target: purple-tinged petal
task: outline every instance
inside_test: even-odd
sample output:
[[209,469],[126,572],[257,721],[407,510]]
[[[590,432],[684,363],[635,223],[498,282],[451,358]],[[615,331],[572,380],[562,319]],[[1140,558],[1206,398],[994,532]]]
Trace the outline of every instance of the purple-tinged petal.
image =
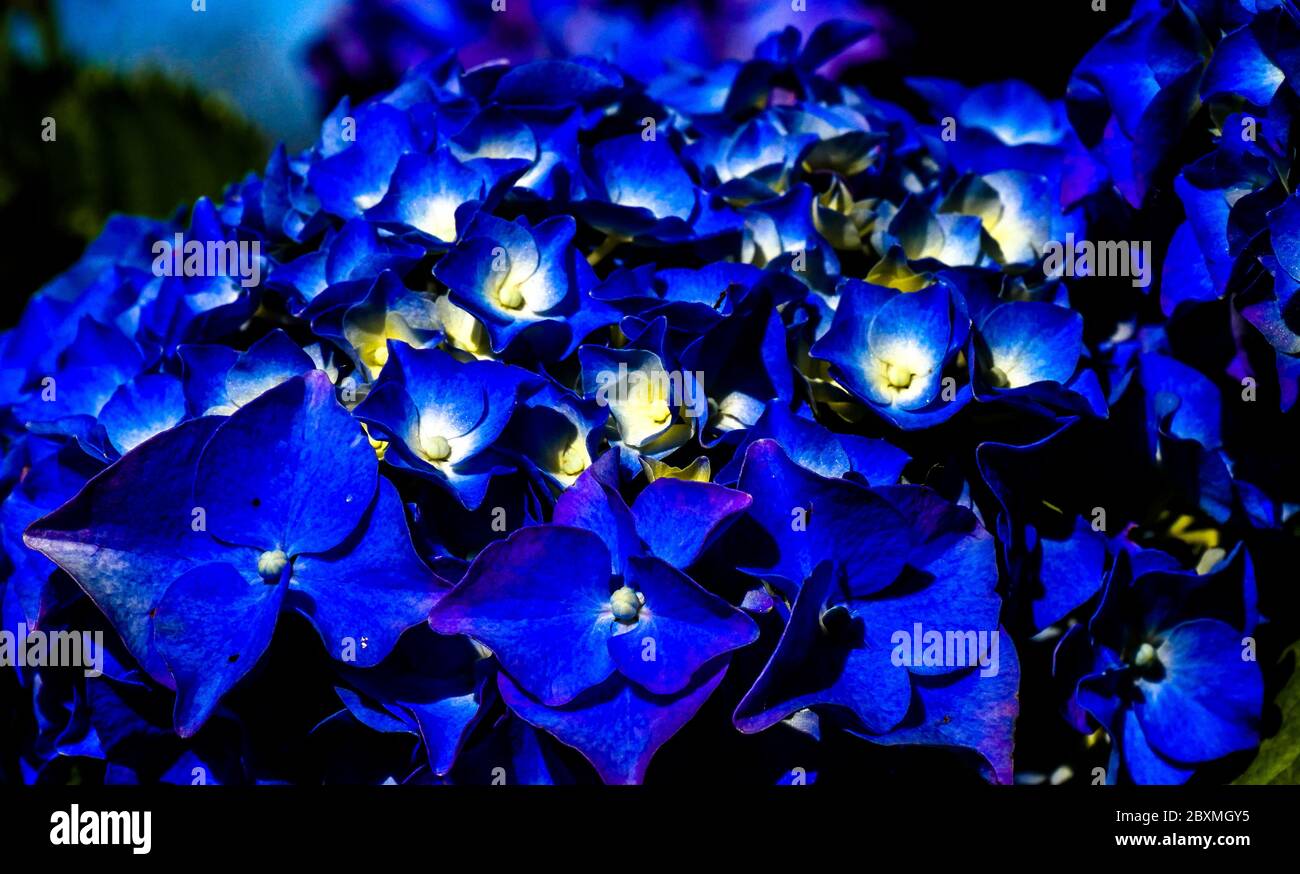
[[505,671],[548,706],[563,704],[609,677],[616,670],[607,645],[613,619],[610,609],[610,555],[600,538],[586,530],[560,526],[539,526],[519,530],[505,540],[492,543],[479,554],[460,583],[439,602],[430,615],[430,627],[443,634],[467,634],[492,649]]
[[221,419],[208,417],[184,423],[147,441],[89,481],[72,500],[30,526],[23,540],[67,571],[108,618],[136,660],[156,680],[170,686],[170,676],[153,648],[151,612],[169,585],[192,567],[219,559],[228,551],[196,525],[198,521],[189,482],[200,452]]
[[1015,725],[1019,711],[1018,693],[1020,676],[1019,663],[1012,639],[1003,630],[1000,634],[998,665],[994,674],[978,668],[954,676],[917,678],[914,684],[915,693],[907,717],[899,726],[883,736],[867,736],[874,742],[884,744],[922,744],[973,749],[987,761],[997,783],[1011,784]]
[[796,588],[822,560],[832,558],[843,566],[857,596],[864,596],[894,581],[902,569],[914,534],[910,525],[890,502],[868,489],[848,480],[825,478],[794,464],[775,441],[759,440],[748,448],[738,487],[754,498],[747,514],[768,534],[769,544],[752,543],[753,551],[742,563],[751,569],[783,578]]
[[676,694],[688,686],[692,678],[706,663],[723,654],[752,643],[758,636],[758,628],[750,618],[717,596],[706,591],[691,579],[660,559],[652,557],[632,557],[629,563],[630,576],[626,584],[646,598],[635,623],[630,625],[617,624],[609,641],[609,651],[620,672],[651,693],[663,695]]
[[593,467],[582,474],[571,487],[565,490],[556,502],[552,518],[553,524],[584,529],[598,535],[611,553],[611,574],[620,575],[627,573],[627,562],[630,557],[644,553],[633,515],[616,491],[599,480]]
[[700,555],[706,545],[752,503],[750,497],[745,493],[711,483],[665,478],[659,478],[638,494],[632,508],[637,531],[652,553],[678,568],[685,568]]
[[594,766],[601,779],[608,784],[638,784],[642,782],[653,754],[692,718],[721,682],[727,670],[727,660],[723,659],[703,669],[689,687],[675,696],[653,696],[619,674],[562,708],[547,707],[525,693],[504,672],[498,676],[498,687],[507,706],[522,719],[577,750]]

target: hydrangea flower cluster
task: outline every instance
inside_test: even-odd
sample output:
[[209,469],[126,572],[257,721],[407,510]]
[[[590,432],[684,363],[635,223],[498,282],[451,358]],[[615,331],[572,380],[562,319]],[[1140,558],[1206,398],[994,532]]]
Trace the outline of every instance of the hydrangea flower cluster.
[[[940,768],[998,782],[1056,779],[1100,750],[1106,782],[1175,783],[1248,761],[1264,735],[1273,660],[1299,632],[1287,566],[1297,535],[1296,406],[1300,366],[1300,203],[1291,191],[1300,20],[1290,3],[1146,0],[1082,60],[1061,102],[1016,83],[910,82],[926,111],[910,111],[816,72],[871,31],[843,20],[772,34],[747,61],[673,69],[647,81],[588,56],[462,68],[450,58],[417,66],[397,88],[363,104],[339,103],[307,151],[276,150],[264,170],[169,222],[117,216],[75,266],[40,290],[0,345],[2,622],[28,657],[7,693],[27,716],[17,760],[25,781],[194,782],[628,783],[670,779],[704,760],[749,782],[807,782],[853,769]],[[72,671],[31,642],[88,640],[105,631],[96,670]]]

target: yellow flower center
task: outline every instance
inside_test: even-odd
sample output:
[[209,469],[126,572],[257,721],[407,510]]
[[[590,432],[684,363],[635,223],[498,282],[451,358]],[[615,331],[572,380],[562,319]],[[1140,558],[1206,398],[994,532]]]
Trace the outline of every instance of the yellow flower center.
[[442,436],[434,436],[427,438],[421,437],[421,450],[424,457],[430,461],[438,462],[449,460],[451,453],[451,447],[448,440]]
[[610,607],[615,620],[622,624],[634,624],[639,616],[640,609],[644,602],[644,597],[630,587],[624,586],[614,592],[610,599]]
[[524,304],[524,298],[522,293],[518,284],[507,284],[502,287],[498,293],[498,299],[501,305],[508,309],[521,309]]
[[891,363],[886,366],[885,376],[890,386],[897,389],[904,389],[909,387],[915,374],[907,366]]
[[562,473],[567,476],[576,476],[582,473],[588,466],[589,457],[585,447],[580,439],[573,442],[562,451],[559,458],[559,467]]
[[277,549],[260,553],[257,564],[258,573],[265,582],[274,583],[278,581],[285,567],[289,562],[288,556],[281,550]]
[[369,346],[362,351],[362,356],[363,362],[373,371],[377,371],[382,370],[389,358],[389,351],[384,338],[380,338],[376,344]]

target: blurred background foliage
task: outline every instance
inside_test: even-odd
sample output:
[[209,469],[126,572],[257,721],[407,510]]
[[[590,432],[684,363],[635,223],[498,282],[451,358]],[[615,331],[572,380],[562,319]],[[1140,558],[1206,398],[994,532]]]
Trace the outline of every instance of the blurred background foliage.
[[263,165],[269,145],[267,138],[228,103],[154,69],[121,73],[78,63],[64,51],[52,5],[44,0],[12,0],[0,16],[0,106],[4,109],[0,135],[0,231],[6,244],[6,282],[14,291],[5,296],[6,324],[15,320],[28,293],[72,263],[115,211],[165,217],[202,194],[219,193],[227,183]]

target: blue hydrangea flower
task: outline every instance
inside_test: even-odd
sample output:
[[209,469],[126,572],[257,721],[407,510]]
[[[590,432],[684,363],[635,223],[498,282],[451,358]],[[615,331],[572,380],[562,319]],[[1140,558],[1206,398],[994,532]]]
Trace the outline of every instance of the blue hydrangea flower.
[[617,430],[617,443],[652,458],[666,456],[691,438],[707,411],[705,389],[698,384],[694,374],[679,370],[674,372],[665,367],[661,355],[642,349],[613,349],[602,346],[587,345],[578,349],[578,357],[581,364],[584,396],[608,407],[611,420]]
[[282,331],[277,329],[260,338],[242,353],[221,345],[188,345],[179,347],[178,355],[182,362],[184,373],[182,382],[186,408],[191,418],[212,415],[228,415],[282,382],[317,369],[312,357]]
[[[347,283],[336,286],[313,302],[304,315],[312,316],[312,328],[319,336],[331,340],[347,352],[363,381],[373,382],[388,361],[388,340],[397,340],[417,348],[434,347],[442,338],[435,305],[429,295],[409,290],[393,270],[385,270],[371,283]],[[352,298],[364,286],[364,295]]]
[[[749,514],[765,537],[749,546],[751,570],[793,601],[782,637],[762,673],[736,709],[734,720],[740,731],[757,732],[808,706],[842,709],[857,720],[857,729],[873,739],[901,726],[915,732],[906,742],[941,743],[979,750],[1001,782],[1010,779],[1010,731],[1015,718],[1015,707],[1002,707],[994,718],[986,709],[989,699],[1005,702],[1004,693],[1019,682],[1013,648],[1003,663],[1002,646],[1011,642],[999,629],[1000,600],[996,593],[997,571],[993,540],[970,512],[919,486],[895,486],[871,490],[850,481],[825,478],[794,465],[774,442],[763,440],[748,449],[739,487],[755,497]],[[957,657],[914,659],[928,633],[937,634],[942,646],[954,636],[980,642]],[[980,675],[958,691],[944,682],[931,690],[932,678],[952,673]]]
[[963,300],[941,285],[909,294],[853,280],[845,280],[841,286],[839,304],[829,330],[814,345],[810,354],[830,362],[840,383],[880,415],[904,429],[927,428],[954,416],[970,398],[970,384],[959,385],[954,377],[946,390],[944,384],[946,371],[966,342],[970,326]]
[[647,236],[669,239],[690,236],[699,211],[701,198],[675,151],[649,128],[648,133],[634,133],[602,141],[587,154],[587,178],[591,186],[586,197],[574,205],[575,211],[586,221],[600,230],[620,238]]
[[402,231],[413,230],[427,237],[434,244],[450,245],[456,241],[459,227],[467,222],[457,217],[471,215],[488,195],[486,181],[482,175],[458,161],[447,147],[440,147],[432,156],[418,153],[408,153],[399,159],[384,198],[366,211],[366,219]]
[[440,349],[416,349],[397,341],[388,341],[388,356],[376,384],[356,410],[356,415],[380,439],[389,441],[386,462],[447,485],[470,510],[480,505],[493,474],[510,468],[490,451],[510,420],[522,389],[540,380],[521,369],[491,361],[460,362]]
[[352,218],[381,203],[388,192],[394,171],[403,155],[417,150],[420,142],[411,120],[403,110],[383,102],[376,102],[359,109],[354,116],[341,116],[339,127],[339,139],[333,151],[312,165],[308,178],[324,209],[343,218]]
[[[338,404],[324,374],[312,373],[277,386],[227,419],[199,418],[149,440],[90,482],[72,502],[29,527],[25,541],[65,569],[113,621],[131,653],[156,682],[177,689],[176,729],[186,736],[203,724],[227,690],[253,667],[269,643],[281,605],[293,607],[313,621],[331,655],[373,665],[390,650],[403,629],[422,620],[438,596],[437,580],[414,553],[396,490],[377,474],[377,462],[358,424]],[[280,447],[301,446],[308,434],[317,453],[296,452],[287,466]]]
[[654,752],[691,717],[722,679],[728,653],[756,640],[758,632],[752,620],[657,557],[628,555],[623,574],[612,573],[614,558],[602,538],[586,530],[563,525],[527,527],[484,550],[455,589],[442,600],[429,619],[433,629],[445,634],[468,634],[491,649],[503,667],[498,686],[513,712],[583,752],[606,782],[640,782]]
[[[275,148],[264,167],[165,222],[115,217],[75,265],[36,292],[15,327],[0,334],[0,626],[50,632],[108,632],[102,677],[28,664],[0,692],[17,717],[0,757],[23,781],[183,782],[198,769],[216,783],[315,782],[445,784],[675,781],[696,767],[706,741],[720,782],[790,783],[927,773],[1033,783],[1088,771],[1096,740],[1050,731],[1052,719],[1111,738],[1111,780],[1181,782],[1193,774],[1229,777],[1272,726],[1262,710],[1285,678],[1262,671],[1295,636],[1287,550],[1297,518],[1294,405],[1300,396],[1300,209],[1292,192],[1295,14],[1282,4],[1145,1],[1083,57],[1063,95],[1016,82],[913,81],[905,108],[838,72],[865,53],[870,24],[811,17],[811,33],[782,29],[717,65],[699,45],[628,62],[627,46],[601,46],[597,56],[470,64],[423,42],[469,31],[451,18],[431,24],[402,2],[363,26],[407,20],[402,35],[383,34],[385,89],[366,101],[339,100],[308,149]],[[1162,262],[1157,288],[1052,266],[1051,243],[1126,239],[1151,246]],[[176,237],[255,252],[254,276],[167,275],[154,250]],[[631,21],[674,41],[684,18],[604,8],[583,39],[627,33]],[[571,8],[548,7],[540,23],[558,46],[574,42]],[[751,10],[724,3],[734,34],[746,34]]]
[[[1092,370],[1082,365],[1084,353],[1082,316],[1068,308],[1040,301],[1014,301],[995,305],[979,317],[975,328],[972,383],[976,399],[1045,404],[1050,407],[1063,407],[1105,416],[1108,410],[1098,379]],[[1063,393],[1078,395],[1076,400]]]
[[1113,742],[1109,782],[1117,782],[1121,771],[1139,784],[1177,784],[1186,782],[1201,765],[1258,744],[1264,685],[1259,667],[1246,646],[1259,619],[1252,562],[1240,547],[1210,572],[1198,576],[1180,569],[1171,557],[1154,551],[1120,551],[1108,577],[1104,597],[1087,625],[1074,626],[1057,648],[1057,670],[1078,678],[1073,704],[1077,725],[1087,731],[1087,713],[1108,730]]
[[548,380],[540,389],[523,398],[512,419],[502,444],[515,448],[526,465],[535,470],[560,489],[568,488],[591,466],[599,451],[603,436],[603,427],[610,413],[593,401],[586,401]]
[[577,225],[568,217],[555,217],[533,226],[522,220],[514,223],[483,215],[465,232],[463,242],[437,263],[433,274],[451,290],[451,301],[476,317],[490,335],[493,352],[504,352],[526,330],[540,325],[559,336],[558,341],[535,335],[534,348],[565,358],[591,332],[614,321],[615,313],[588,297],[594,278],[589,266],[572,245]]
[[[296,315],[308,311],[319,312],[345,302],[350,303],[368,287],[367,281],[373,279],[388,269],[402,273],[418,262],[424,253],[422,247],[379,232],[372,224],[360,219],[352,219],[336,230],[331,228],[318,249],[277,265],[267,278],[267,287],[279,291],[287,297],[290,311]],[[327,290],[341,285],[345,287],[319,303],[315,301]]]

